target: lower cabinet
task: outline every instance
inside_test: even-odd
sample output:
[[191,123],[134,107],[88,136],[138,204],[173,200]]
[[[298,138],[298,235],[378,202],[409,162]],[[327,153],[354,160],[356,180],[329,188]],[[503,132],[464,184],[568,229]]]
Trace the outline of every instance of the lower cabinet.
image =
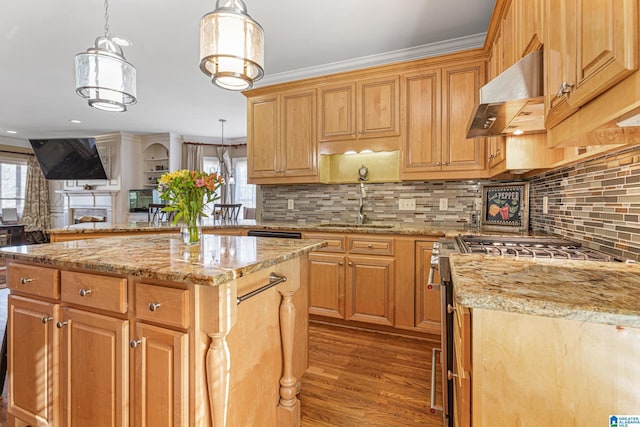
[[358,321],[384,325],[393,326],[394,312],[393,302],[395,279],[394,265],[395,261],[393,257],[369,256],[347,256],[346,304],[346,320]]
[[345,319],[345,255],[320,253],[316,252],[309,255],[309,287],[310,291],[309,302],[309,313],[334,318],[341,319]]
[[430,282],[430,264],[432,253],[433,241],[415,241],[415,258],[416,262],[415,279],[415,327],[420,330],[434,334],[440,334],[441,329],[440,296],[440,280],[437,269],[434,272]]

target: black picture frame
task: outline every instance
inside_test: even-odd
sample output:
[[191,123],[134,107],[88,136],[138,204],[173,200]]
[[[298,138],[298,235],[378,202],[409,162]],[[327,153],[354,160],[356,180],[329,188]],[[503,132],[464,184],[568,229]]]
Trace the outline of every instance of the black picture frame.
[[529,225],[529,187],[528,183],[505,183],[501,184],[482,185],[482,197],[481,228],[488,231],[515,232],[524,232],[528,231]]

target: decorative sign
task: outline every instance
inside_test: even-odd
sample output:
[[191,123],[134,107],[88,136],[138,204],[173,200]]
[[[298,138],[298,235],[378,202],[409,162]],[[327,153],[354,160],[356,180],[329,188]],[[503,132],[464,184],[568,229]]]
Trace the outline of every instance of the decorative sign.
[[483,202],[483,209],[481,217],[482,229],[486,230],[503,231],[527,231],[529,215],[528,183],[516,183],[514,184],[504,184],[486,185],[482,186]]

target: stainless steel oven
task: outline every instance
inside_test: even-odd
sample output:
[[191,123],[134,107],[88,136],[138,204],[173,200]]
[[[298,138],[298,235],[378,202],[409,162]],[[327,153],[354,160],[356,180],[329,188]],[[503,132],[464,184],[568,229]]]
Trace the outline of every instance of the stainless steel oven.
[[[429,276],[429,286],[439,287],[441,298],[440,310],[441,314],[441,348],[433,350],[432,359],[431,392],[431,412],[442,410],[444,426],[453,426],[453,329],[453,284],[448,256],[453,253],[473,253],[494,256],[521,258],[542,258],[562,260],[573,260],[617,262],[622,262],[626,260],[585,247],[579,243],[560,238],[550,237],[471,235],[464,235],[453,238],[442,238],[433,246]],[[436,405],[436,364],[438,355],[440,355],[441,376],[443,395],[443,403],[441,407]],[[432,283],[437,269],[441,283]]]

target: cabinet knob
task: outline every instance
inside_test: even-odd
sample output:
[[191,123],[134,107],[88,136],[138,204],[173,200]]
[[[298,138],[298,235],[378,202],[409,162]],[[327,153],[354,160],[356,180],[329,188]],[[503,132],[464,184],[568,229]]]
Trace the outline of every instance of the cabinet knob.
[[493,160],[496,156],[496,155],[492,153],[492,154],[489,155],[488,159],[489,161]]
[[360,134],[363,134],[363,132],[364,131],[360,130],[359,129],[358,134],[362,135]]
[[439,162],[436,162],[436,166],[441,166],[441,162],[437,161]]
[[343,260],[342,262],[341,260],[338,264],[338,265],[343,266],[344,264]]
[[454,306],[450,304],[447,304],[447,313],[452,313],[456,310]]
[[450,380],[451,380],[458,377],[458,375],[453,373],[453,371],[449,370],[447,370],[447,379]]
[[68,325],[68,321],[59,321],[56,323],[56,327],[60,329],[61,328],[67,325]]
[[559,98],[571,92],[575,85],[574,83],[569,83],[565,81],[563,81],[558,91],[556,96]]
[[442,166],[447,166],[448,164],[448,162],[442,162]]
[[141,343],[142,342],[141,339],[132,339],[129,344],[132,349],[134,349],[138,347]]
[[374,248],[372,247],[374,246],[370,243],[366,246],[370,249]]
[[53,317],[45,315],[41,317],[41,320],[42,324],[47,324],[49,321],[53,320]]
[[348,262],[348,266],[352,266],[354,264],[352,262]]
[[24,285],[25,284],[29,283],[33,281],[33,278],[23,277],[21,277],[20,280],[20,284]]
[[148,310],[153,312],[160,308],[161,304],[159,303],[153,303],[153,302],[148,304]]
[[82,298],[83,297],[92,293],[91,289],[81,289],[79,290],[79,294]]

